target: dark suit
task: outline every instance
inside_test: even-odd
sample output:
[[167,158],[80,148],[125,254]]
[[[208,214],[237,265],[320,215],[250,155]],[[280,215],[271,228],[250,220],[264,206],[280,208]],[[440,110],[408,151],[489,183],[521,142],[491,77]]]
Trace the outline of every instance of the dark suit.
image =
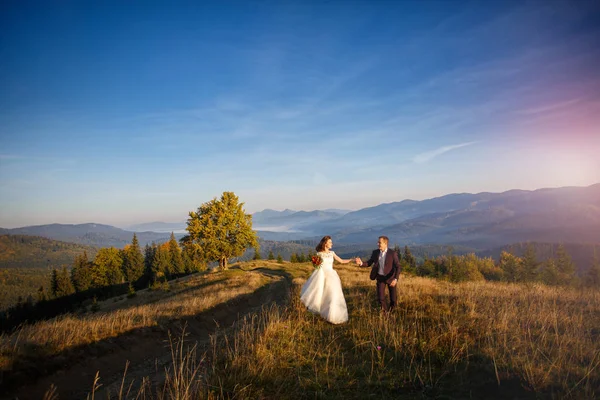
[[389,286],[393,281],[399,279],[400,269],[400,264],[397,253],[392,249],[388,248],[386,253],[383,271],[383,275],[379,275],[379,262],[380,250],[375,250],[369,259],[366,263],[367,266],[372,266],[369,279],[377,281],[377,297],[382,309],[387,311],[388,309],[385,299],[385,287],[387,286],[390,298],[390,310],[396,306],[397,302],[397,297],[396,286]]

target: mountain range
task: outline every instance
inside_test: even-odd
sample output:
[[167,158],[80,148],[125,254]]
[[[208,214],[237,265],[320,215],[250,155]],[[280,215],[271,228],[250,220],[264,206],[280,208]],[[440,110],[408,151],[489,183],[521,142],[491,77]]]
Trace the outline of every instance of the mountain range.
[[[584,243],[600,243],[600,183],[585,187],[565,187],[530,191],[522,190],[512,190],[500,193],[452,194],[420,201],[409,200],[387,203],[354,211],[335,209],[308,211],[283,210],[279,211],[268,209],[253,214],[253,226],[262,240],[275,241],[306,240],[313,241],[325,235],[331,235],[336,243],[344,246],[374,244],[379,235],[387,235],[393,244],[408,245],[450,244],[482,250],[524,241]],[[146,243],[167,241],[171,232],[176,232],[176,237],[181,237],[185,228],[185,222],[175,223],[154,222],[132,226],[127,230],[95,223],[72,225],[56,224],[9,229],[0,229],[0,234],[41,236],[53,239],[101,247],[122,247],[130,242],[135,231],[142,247]]]
[[[408,200],[383,204],[345,213],[315,211],[302,214],[285,211],[279,213],[269,210],[256,214],[254,226],[265,239],[276,240],[278,236],[287,240],[322,236],[328,234],[334,237],[336,242],[346,244],[375,243],[378,235],[387,235],[393,243],[408,244],[454,244],[483,249],[524,241],[600,243],[600,183],[586,187],[567,187],[529,191],[521,190],[512,190],[501,193],[453,194],[420,201]],[[277,230],[267,229],[276,226]]]

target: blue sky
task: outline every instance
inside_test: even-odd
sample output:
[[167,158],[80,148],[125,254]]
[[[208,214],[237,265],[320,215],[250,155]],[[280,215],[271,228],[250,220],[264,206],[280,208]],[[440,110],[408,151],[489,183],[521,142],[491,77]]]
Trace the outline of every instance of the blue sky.
[[149,221],[184,221],[188,212],[226,191],[235,191],[250,213],[267,208],[307,210],[331,208],[355,209],[405,199],[423,199],[451,193],[589,185],[600,181],[600,3],[596,1],[464,2],[455,1],[205,2],[57,2],[3,1],[0,11],[0,228],[42,224],[96,222],[120,226]]

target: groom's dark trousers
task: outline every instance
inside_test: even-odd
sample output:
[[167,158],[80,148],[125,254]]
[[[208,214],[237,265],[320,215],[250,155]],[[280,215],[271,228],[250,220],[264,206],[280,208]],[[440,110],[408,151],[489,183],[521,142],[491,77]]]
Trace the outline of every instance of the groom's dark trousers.
[[390,302],[389,311],[392,311],[395,307],[397,303],[397,290],[396,292],[397,285],[393,287],[388,284],[389,277],[378,274],[376,280],[377,297],[383,311],[388,311],[387,303],[385,297],[385,290],[387,286],[389,292]]

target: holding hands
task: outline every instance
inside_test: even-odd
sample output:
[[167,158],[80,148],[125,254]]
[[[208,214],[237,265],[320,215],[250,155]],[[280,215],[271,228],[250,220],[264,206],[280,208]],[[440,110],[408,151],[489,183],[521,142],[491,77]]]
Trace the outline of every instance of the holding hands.
[[362,266],[363,263],[362,260],[358,257],[355,258],[355,262],[358,266]]

